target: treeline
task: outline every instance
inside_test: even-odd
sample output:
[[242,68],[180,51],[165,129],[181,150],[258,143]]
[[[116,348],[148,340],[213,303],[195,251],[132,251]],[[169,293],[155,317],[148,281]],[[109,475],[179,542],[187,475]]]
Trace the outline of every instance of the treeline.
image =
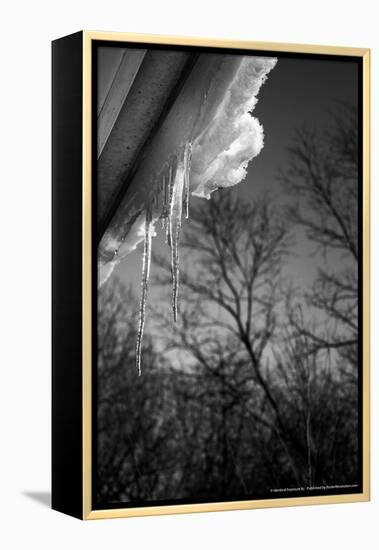
[[[180,499],[226,499],[267,496],[269,490],[287,487],[356,484],[359,480],[358,347],[358,236],[357,213],[358,174],[356,113],[346,108],[326,135],[307,131],[299,133],[290,151],[289,165],[281,178],[283,187],[293,198],[290,212],[266,199],[250,206],[240,200],[236,191],[222,190],[191,213],[181,248],[183,257],[190,256],[192,267],[181,271],[179,321],[174,324],[168,307],[153,307],[148,315],[153,316],[155,329],[144,338],[141,378],[135,369],[136,299],[113,278],[99,292],[98,355],[98,419],[97,496],[101,503]],[[296,247],[294,227],[301,227],[317,253],[318,269],[313,284],[306,291],[297,289],[288,279],[286,268]],[[163,258],[154,258],[161,270],[155,284],[170,285],[170,268]]]

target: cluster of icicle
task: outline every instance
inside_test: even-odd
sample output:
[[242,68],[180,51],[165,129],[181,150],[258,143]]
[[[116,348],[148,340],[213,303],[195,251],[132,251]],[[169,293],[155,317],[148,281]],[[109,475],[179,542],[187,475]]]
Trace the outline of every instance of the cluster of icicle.
[[[178,308],[179,266],[179,245],[183,211],[187,220],[189,216],[189,183],[192,149],[192,145],[189,141],[184,147],[182,156],[175,165],[169,167],[168,176],[163,175],[160,191],[157,196],[162,197],[161,206],[157,205],[160,211],[158,216],[165,232],[165,239],[171,251],[172,297],[173,320],[177,322]],[[141,354],[146,312],[146,306],[151,260],[152,240],[156,216],[153,217],[154,202],[145,209],[144,240],[142,262],[141,295],[139,309],[139,316],[136,347],[136,363],[139,375],[141,375]]]

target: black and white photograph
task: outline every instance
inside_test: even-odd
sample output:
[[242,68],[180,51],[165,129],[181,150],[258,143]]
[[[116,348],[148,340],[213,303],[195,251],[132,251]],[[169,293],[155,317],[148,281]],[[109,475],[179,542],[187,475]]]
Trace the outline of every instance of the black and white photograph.
[[362,59],[342,56],[98,41],[94,43],[92,88],[93,154],[93,236],[92,494],[94,509],[256,500],[362,493]]

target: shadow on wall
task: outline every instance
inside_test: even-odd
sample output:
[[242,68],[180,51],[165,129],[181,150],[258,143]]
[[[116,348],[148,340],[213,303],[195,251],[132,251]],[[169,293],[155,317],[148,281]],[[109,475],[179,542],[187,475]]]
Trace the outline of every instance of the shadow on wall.
[[51,492],[49,491],[24,491],[23,490],[22,495],[32,500],[33,500],[39,504],[46,507],[51,507]]

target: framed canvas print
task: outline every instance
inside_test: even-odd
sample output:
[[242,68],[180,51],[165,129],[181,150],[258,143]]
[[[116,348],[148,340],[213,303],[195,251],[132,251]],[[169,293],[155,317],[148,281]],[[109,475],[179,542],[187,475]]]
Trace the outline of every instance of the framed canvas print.
[[228,41],[84,31],[53,41],[53,389],[52,508],[83,519],[361,501],[369,500],[369,49]]

